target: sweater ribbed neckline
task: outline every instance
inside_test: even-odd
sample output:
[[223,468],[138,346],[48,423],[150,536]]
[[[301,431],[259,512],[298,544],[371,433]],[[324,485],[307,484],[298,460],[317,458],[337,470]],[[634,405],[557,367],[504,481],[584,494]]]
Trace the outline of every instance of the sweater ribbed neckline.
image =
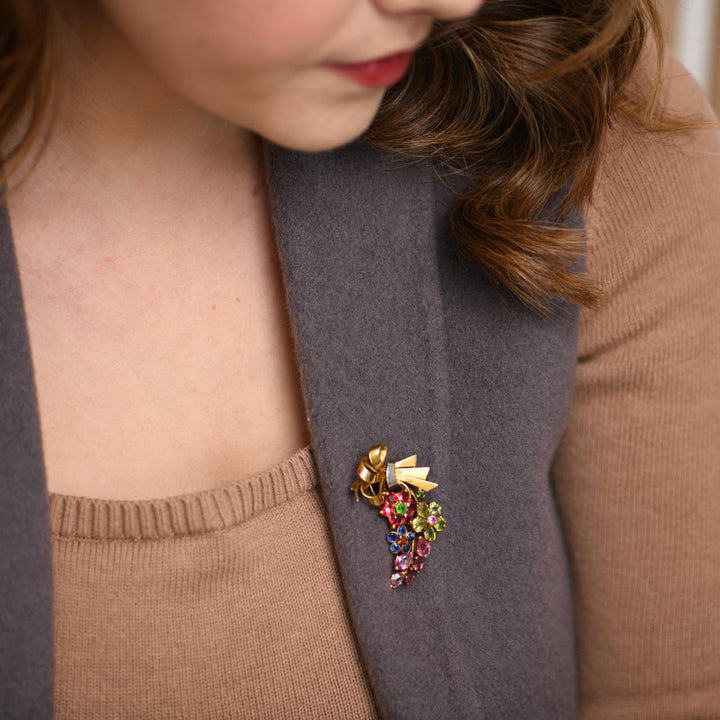
[[225,530],[241,523],[263,511],[288,500],[314,487],[317,482],[311,446],[307,445],[283,461],[265,470],[227,485],[194,493],[154,499],[132,500],[105,499],[49,493],[50,529],[53,537],[69,539],[113,540],[155,540],[172,537],[184,537]]

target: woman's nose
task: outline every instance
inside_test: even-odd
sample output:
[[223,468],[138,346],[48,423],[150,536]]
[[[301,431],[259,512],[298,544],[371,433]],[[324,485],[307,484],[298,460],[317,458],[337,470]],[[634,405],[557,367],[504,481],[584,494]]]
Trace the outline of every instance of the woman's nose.
[[476,12],[482,5],[485,0],[375,0],[376,4],[385,12],[391,14],[414,13],[427,13],[439,20],[452,20],[470,16]]

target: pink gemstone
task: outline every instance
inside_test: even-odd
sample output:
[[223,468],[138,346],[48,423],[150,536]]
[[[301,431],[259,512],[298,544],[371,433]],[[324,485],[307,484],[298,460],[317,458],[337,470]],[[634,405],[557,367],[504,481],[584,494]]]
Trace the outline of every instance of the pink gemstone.
[[411,567],[412,571],[419,572],[423,567],[423,562],[424,561],[419,558],[417,558],[413,563]]
[[432,526],[436,525],[437,521],[437,516],[433,515],[429,515],[427,519],[428,524],[432,525]]
[[405,584],[409,584],[413,581],[415,577],[415,573],[411,571],[405,575],[404,580]]
[[403,582],[403,578],[402,574],[398,573],[394,573],[390,578],[389,584],[391,588],[396,588],[400,586]]
[[408,569],[411,563],[412,559],[412,553],[401,553],[396,556],[394,562],[394,569],[402,571]]
[[422,537],[417,540],[416,550],[419,556],[423,557],[427,557],[430,552],[430,547],[431,545],[429,541]]

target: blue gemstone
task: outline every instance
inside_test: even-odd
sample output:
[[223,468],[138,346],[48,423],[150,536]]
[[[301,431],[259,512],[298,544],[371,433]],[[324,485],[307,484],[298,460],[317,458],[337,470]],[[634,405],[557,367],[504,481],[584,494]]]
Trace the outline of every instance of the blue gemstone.
[[396,553],[400,552],[400,547],[397,543],[393,543],[390,547],[390,550],[392,553]]
[[392,532],[388,533],[387,538],[388,542],[396,542],[398,539],[398,534],[395,532]]
[[413,532],[409,532],[406,539],[409,540],[413,540],[415,537],[415,533]]
[[400,525],[397,529],[398,534],[400,535],[404,535],[407,533],[407,529],[406,526],[402,525]]
[[407,553],[410,551],[411,545],[408,543],[404,545],[403,544],[402,549],[403,553]]

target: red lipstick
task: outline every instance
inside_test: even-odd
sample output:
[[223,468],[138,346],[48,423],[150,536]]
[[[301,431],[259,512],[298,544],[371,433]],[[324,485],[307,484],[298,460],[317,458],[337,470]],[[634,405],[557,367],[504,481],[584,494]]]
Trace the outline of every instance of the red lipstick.
[[354,64],[329,64],[328,67],[366,87],[378,87],[392,85],[403,77],[407,71],[413,55],[412,51],[406,51],[367,62]]

